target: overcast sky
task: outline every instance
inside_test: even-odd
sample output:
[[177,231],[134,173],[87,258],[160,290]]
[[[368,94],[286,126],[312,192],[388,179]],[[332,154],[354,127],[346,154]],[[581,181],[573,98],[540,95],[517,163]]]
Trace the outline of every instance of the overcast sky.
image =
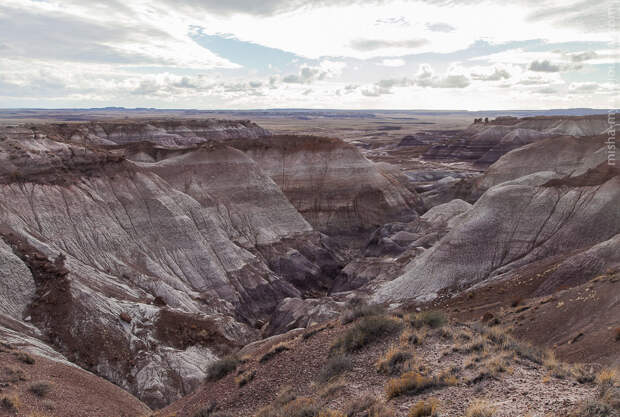
[[616,108],[613,100],[619,93],[619,78],[613,76],[618,57],[619,0],[514,0],[510,1],[452,0],[115,0],[1,0],[0,5],[0,107],[101,107],[106,106],[226,109],[299,107],[310,108],[486,109],[531,109],[581,107]]

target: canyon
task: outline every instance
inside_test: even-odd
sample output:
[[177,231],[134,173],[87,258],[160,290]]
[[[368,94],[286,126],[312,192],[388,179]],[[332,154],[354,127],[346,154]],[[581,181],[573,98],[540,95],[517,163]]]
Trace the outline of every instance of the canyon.
[[[484,122],[428,129],[422,124],[406,135],[392,132],[381,138],[318,136],[294,129],[295,119],[283,130],[274,129],[247,120],[181,117],[110,119],[0,125],[0,354],[26,369],[16,358],[20,351],[37,359],[32,367],[40,379],[53,372],[66,378],[65,384],[94,384],[100,397],[82,401],[74,410],[63,408],[60,396],[54,415],[148,415],[152,410],[192,417],[223,388],[209,380],[210,366],[227,357],[248,355],[249,364],[282,341],[298,361],[309,355],[300,372],[319,366],[313,351],[324,353],[325,345],[315,344],[309,352],[299,339],[313,328],[337,338],[341,318],[358,300],[402,314],[440,309],[458,322],[475,322],[490,316],[511,328],[510,334],[551,350],[567,361],[617,366],[620,289],[620,170],[607,162],[607,114],[575,116],[503,116]],[[262,399],[242,407],[227,399],[231,415],[249,415],[266,404]],[[268,375],[268,397],[273,398],[282,383],[265,364],[253,370]],[[122,404],[117,411],[88,410],[94,400]],[[569,400],[585,397],[587,389],[576,388]],[[254,396],[261,396],[259,387],[251,387]]]

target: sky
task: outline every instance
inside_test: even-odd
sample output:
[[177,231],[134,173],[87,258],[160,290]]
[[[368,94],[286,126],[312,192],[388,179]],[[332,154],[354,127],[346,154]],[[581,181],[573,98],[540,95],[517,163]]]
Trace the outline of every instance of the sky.
[[616,108],[620,85],[617,73],[620,0],[184,0],[1,0],[0,5],[0,108],[129,107],[220,109],[285,108],[378,109],[538,109],[583,107]]

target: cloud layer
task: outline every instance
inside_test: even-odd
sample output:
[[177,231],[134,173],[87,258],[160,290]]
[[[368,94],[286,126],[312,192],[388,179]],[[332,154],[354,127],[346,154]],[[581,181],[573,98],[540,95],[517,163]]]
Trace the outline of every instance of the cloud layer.
[[609,75],[619,57],[606,2],[593,3],[581,0],[521,1],[508,3],[497,0],[229,0],[100,0],[92,3],[79,0],[4,0],[0,6],[0,107],[61,107],[68,106],[95,107],[108,105],[211,108],[288,107],[405,108],[614,107],[619,83]]

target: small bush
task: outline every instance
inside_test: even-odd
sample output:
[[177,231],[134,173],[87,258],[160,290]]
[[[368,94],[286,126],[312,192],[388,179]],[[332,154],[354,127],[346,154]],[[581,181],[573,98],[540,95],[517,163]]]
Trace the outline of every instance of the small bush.
[[386,395],[388,399],[394,398],[404,394],[413,395],[421,392],[433,386],[434,382],[432,379],[412,371],[413,372],[408,372],[397,378],[389,380],[385,388]]
[[20,403],[19,398],[16,394],[12,396],[4,396],[0,401],[0,405],[6,410],[10,412],[16,412],[18,411],[21,404]]
[[207,374],[207,379],[210,381],[216,381],[224,377],[235,370],[239,364],[239,359],[233,356],[226,356],[214,362],[208,367]]
[[384,307],[377,305],[356,304],[344,313],[341,319],[341,324],[347,324],[352,322],[358,319],[363,317],[367,317],[377,315],[381,315],[385,313]]
[[368,415],[367,411],[374,405],[378,402],[377,398],[369,395],[364,396],[356,398],[352,400],[345,406],[344,410],[344,414],[348,417],[356,417],[364,415]]
[[491,405],[488,402],[480,400],[476,400],[467,408],[466,413],[466,417],[494,417],[496,409]]
[[574,364],[571,370],[572,375],[576,381],[582,384],[594,382],[597,376],[592,372],[592,369],[588,370],[586,369],[585,365],[581,364]]
[[382,338],[399,332],[402,327],[400,322],[384,316],[370,316],[362,319],[351,328],[340,338],[336,342],[332,347],[333,350],[342,350],[346,352],[353,352]]
[[35,395],[41,398],[47,396],[52,389],[52,385],[50,383],[46,382],[36,382],[29,387],[29,391],[33,393]]
[[422,329],[413,329],[407,328],[401,335],[400,339],[402,343],[406,344],[410,344],[418,346],[423,344],[427,334],[426,330]]
[[411,353],[402,350],[393,346],[377,361],[376,366],[378,372],[383,374],[390,375],[395,375],[400,374],[403,364],[412,357]]
[[443,312],[437,311],[427,311],[411,315],[409,320],[411,325],[415,328],[421,328],[426,325],[431,328],[440,328],[444,326],[447,322],[447,317]]
[[608,390],[616,386],[618,382],[618,375],[616,369],[606,368],[601,371],[597,377],[596,381],[599,386],[599,396],[603,397]]
[[35,359],[32,356],[25,352],[18,352],[16,355],[17,359],[23,363],[31,365],[35,363]]
[[279,344],[274,346],[266,353],[262,356],[259,360],[260,363],[264,363],[270,360],[279,354],[286,351],[288,351],[291,349],[285,344],[281,343]]
[[253,380],[256,375],[256,371],[252,369],[252,371],[245,372],[235,378],[235,381],[238,386],[238,387],[242,387],[246,385]]
[[351,358],[347,355],[338,355],[330,358],[321,370],[318,378],[320,382],[324,383],[341,374],[353,368]]
[[319,413],[319,409],[315,403],[311,399],[302,397],[294,400],[285,405],[280,412],[280,415],[284,417],[316,417]]
[[436,398],[432,398],[427,401],[422,400],[417,403],[411,408],[409,412],[408,417],[438,417],[439,415],[438,408],[439,410],[439,402]]
[[340,394],[346,389],[346,385],[342,381],[336,380],[336,381],[329,383],[325,386],[319,390],[318,394],[321,399],[329,401],[335,398]]
[[581,405],[577,412],[572,415],[575,417],[614,417],[617,415],[612,407],[608,404],[599,400],[590,400]]

